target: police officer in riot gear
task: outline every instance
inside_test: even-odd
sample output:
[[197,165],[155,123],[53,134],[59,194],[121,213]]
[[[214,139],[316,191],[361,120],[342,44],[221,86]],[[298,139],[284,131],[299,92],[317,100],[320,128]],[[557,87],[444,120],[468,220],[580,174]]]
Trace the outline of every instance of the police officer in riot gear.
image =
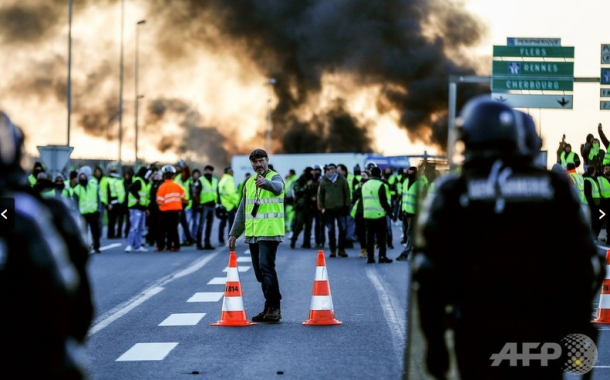
[[14,216],[9,209],[8,217],[14,219],[14,228],[0,230],[0,304],[2,308],[0,315],[0,342],[3,346],[1,377],[8,379],[24,378],[28,370],[23,363],[33,360],[36,377],[57,380],[80,380],[86,378],[86,370],[81,358],[84,343],[94,312],[86,266],[89,254],[78,218],[61,200],[53,197],[45,198],[32,191],[27,184],[26,176],[21,166],[23,134],[4,113],[0,112],[0,198],[14,198]]
[[435,379],[446,379],[449,363],[449,350],[445,332],[452,329],[458,370],[462,380],[483,379],[562,379],[562,367],[570,358],[565,354],[559,359],[549,361],[533,360],[526,365],[521,361],[491,360],[492,355],[501,353],[507,343],[516,343],[520,349],[525,342],[558,343],[569,334],[580,333],[596,340],[596,330],[591,326],[592,304],[604,276],[602,262],[591,237],[591,231],[567,178],[533,164],[533,149],[539,149],[538,141],[530,134],[527,139],[521,116],[508,106],[484,96],[474,98],[465,105],[458,123],[464,147],[464,160],[461,173],[440,178],[433,195],[427,198],[416,227],[414,267],[413,275],[421,328],[426,341],[426,367]]

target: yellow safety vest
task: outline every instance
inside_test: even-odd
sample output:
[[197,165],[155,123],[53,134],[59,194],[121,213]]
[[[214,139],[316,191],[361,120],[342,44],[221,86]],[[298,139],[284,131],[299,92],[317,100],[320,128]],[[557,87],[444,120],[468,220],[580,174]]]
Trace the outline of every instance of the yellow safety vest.
[[[284,192],[276,196],[271,192],[256,187],[256,176],[252,176],[245,184],[245,219],[245,237],[265,237],[284,236],[285,232],[284,207]],[[277,173],[270,170],[264,178],[271,180]],[[252,216],[252,211],[257,201],[259,203],[258,210],[255,217]]]
[[386,216],[386,212],[382,206],[379,197],[379,191],[382,186],[384,186],[386,190],[386,195],[390,192],[383,182],[376,178],[372,178],[362,185],[363,215],[364,219],[378,219]]

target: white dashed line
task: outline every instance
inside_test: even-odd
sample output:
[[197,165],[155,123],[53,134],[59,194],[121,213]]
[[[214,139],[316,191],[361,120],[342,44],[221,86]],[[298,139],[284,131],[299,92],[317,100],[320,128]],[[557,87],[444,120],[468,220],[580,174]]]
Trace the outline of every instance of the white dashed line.
[[172,314],[157,326],[192,326],[197,325],[202,318],[207,314],[205,313],[176,313]]
[[224,292],[197,292],[191,297],[186,301],[189,302],[216,302],[220,301],[223,297],[224,296]]
[[175,342],[169,343],[138,343],[115,360],[117,361],[155,361],[162,360],[179,344]]

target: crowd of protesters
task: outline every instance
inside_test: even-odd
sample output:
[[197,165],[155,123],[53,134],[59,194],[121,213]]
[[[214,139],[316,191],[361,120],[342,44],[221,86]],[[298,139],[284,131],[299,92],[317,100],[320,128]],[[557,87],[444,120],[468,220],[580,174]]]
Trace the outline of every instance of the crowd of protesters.
[[[242,195],[243,187],[250,174],[238,183],[234,177],[232,168],[227,166],[219,177],[212,165],[206,165],[200,170],[181,160],[175,164],[161,167],[158,163],[142,166],[134,172],[130,167],[121,173],[116,165],[90,167],[86,165],[70,171],[67,176],[47,173],[40,162],[36,162],[28,178],[30,185],[44,196],[60,198],[81,214],[88,230],[91,253],[100,253],[100,238],[104,232],[107,239],[127,239],[125,252],[145,252],[154,247],[157,251],[178,251],[181,246],[195,246],[199,250],[211,250],[224,245]],[[404,223],[400,243],[407,248],[399,257],[400,261],[408,256],[410,227],[415,213],[403,193],[403,187],[409,188],[417,182],[417,192],[423,192],[434,175],[433,171],[422,172],[416,177],[417,167],[399,169],[396,173],[390,167],[383,170],[370,166],[364,171],[357,164],[351,173],[344,164],[329,163],[323,166],[311,165],[298,174],[292,169],[284,176],[285,222],[292,249],[302,237],[301,248],[320,249],[328,245],[331,257],[348,257],[347,249],[360,248],[360,257],[367,258],[367,232],[363,207],[362,186],[370,179],[378,180],[383,186],[388,207],[387,212],[383,213],[384,231],[382,244],[375,236],[374,247],[383,252],[394,249],[392,225]],[[178,237],[176,242],[167,240],[167,226],[158,202],[160,186],[169,179],[184,191],[184,200],[180,202],[180,210],[175,210]],[[212,236],[213,225],[217,226],[217,236]]]

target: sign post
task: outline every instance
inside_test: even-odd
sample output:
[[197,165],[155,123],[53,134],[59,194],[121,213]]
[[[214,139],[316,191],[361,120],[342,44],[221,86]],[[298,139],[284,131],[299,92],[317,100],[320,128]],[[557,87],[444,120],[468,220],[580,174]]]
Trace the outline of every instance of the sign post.
[[513,107],[526,108],[540,108],[573,109],[574,58],[575,54],[575,47],[562,47],[560,38],[519,38],[509,37],[507,41],[507,46],[494,46],[492,67],[491,88],[493,98],[508,103]]

